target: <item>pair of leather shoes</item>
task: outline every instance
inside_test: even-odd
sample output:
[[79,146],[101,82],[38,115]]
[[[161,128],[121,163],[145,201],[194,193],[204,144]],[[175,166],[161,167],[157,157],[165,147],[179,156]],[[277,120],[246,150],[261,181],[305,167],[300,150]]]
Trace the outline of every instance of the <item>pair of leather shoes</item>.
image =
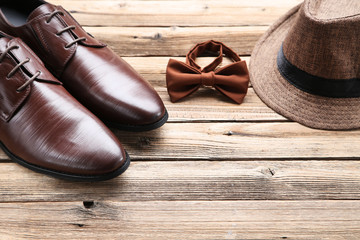
[[130,159],[119,141],[105,125],[109,125],[123,130],[138,131],[152,130],[161,126],[166,122],[168,116],[163,103],[155,90],[126,63],[105,45],[86,32],[67,11],[60,6],[55,6],[41,0],[22,1],[18,0],[3,0],[0,4],[0,63],[0,147],[15,161],[33,170],[61,178],[75,180],[98,181],[113,178],[125,171],[129,165]]

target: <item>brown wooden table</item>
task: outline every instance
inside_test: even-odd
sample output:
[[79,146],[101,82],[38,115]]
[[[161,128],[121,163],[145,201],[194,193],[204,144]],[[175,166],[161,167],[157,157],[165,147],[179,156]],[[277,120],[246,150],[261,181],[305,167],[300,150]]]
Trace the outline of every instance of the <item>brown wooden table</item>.
[[[360,131],[340,132],[313,130],[292,122],[277,114],[263,104],[251,87],[243,104],[238,106],[210,89],[203,89],[185,100],[175,104],[170,102],[165,88],[165,70],[169,57],[184,60],[184,56],[194,44],[211,39],[222,41],[248,60],[255,43],[272,22],[301,1],[297,0],[243,0],[201,1],[181,0],[177,1],[157,0],[150,1],[100,0],[50,0],[71,11],[85,29],[110,46],[138,70],[159,92],[166,105],[170,115],[169,122],[160,129],[144,133],[128,133],[114,130],[132,157],[132,165],[125,174],[113,180],[99,183],[74,183],[50,178],[30,171],[13,163],[1,152],[0,169],[0,239],[240,239],[360,239]],[[201,66],[212,59],[204,57],[198,60]]]

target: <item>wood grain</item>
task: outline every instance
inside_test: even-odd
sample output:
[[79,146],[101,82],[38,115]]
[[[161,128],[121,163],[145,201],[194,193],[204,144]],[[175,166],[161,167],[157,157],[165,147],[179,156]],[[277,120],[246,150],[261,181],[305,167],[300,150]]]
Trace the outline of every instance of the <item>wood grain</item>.
[[166,107],[170,115],[169,122],[257,122],[274,121],[283,122],[288,120],[282,116],[276,113],[271,109],[269,108],[258,98],[253,89],[249,89],[248,94],[241,105],[236,104],[221,94],[214,90],[210,89],[201,89],[197,92],[183,100],[176,103],[171,103],[166,88],[156,88],[156,89],[164,101]]
[[222,41],[240,55],[250,55],[255,44],[261,35],[267,30],[267,26],[246,26],[242,27],[224,27],[220,28],[214,27],[193,27],[189,28],[183,27],[86,27],[85,29],[101,41],[107,44],[117,53],[122,56],[184,56],[195,44],[213,39],[213,40]]
[[359,159],[360,147],[359,130],[349,131],[332,131],[314,130],[303,126],[297,123],[286,122],[264,123],[257,123],[169,123],[157,130],[145,133],[138,133],[130,134],[114,130],[117,135],[129,153],[135,159],[140,160],[152,160],[156,155],[156,159],[161,160],[236,160],[273,159],[303,159],[307,158],[318,159]]
[[[237,0],[195,0],[50,0],[51,3],[63,5],[88,31],[107,44],[127,61],[154,86],[164,101],[170,115],[169,123],[157,130],[143,133],[130,133],[113,130],[130,154],[133,161],[128,171],[119,177],[109,181],[97,183],[76,183],[54,179],[28,170],[10,161],[4,153],[0,151],[0,239],[160,239],[245,239],[249,240],[290,239],[325,239],[355,240],[360,239],[360,150],[359,130],[343,132],[313,130],[287,120],[264,105],[251,88],[242,106],[236,105],[211,89],[202,89],[185,100],[174,104],[170,102],[166,91],[165,76],[166,65],[170,57],[183,61],[186,53],[197,43],[211,39],[222,41],[248,61],[255,43],[274,21],[303,0],[259,0],[255,1]],[[204,57],[197,60],[202,67],[210,62],[211,58]]]
[[191,201],[183,202],[173,201],[141,202],[104,202],[86,203],[87,209],[82,202],[36,203],[0,203],[0,238],[5,239],[19,239],[23,238],[40,239],[132,239],[258,239],[321,239],[354,240],[360,238],[360,201],[354,201],[204,201]]
[[204,161],[192,162],[188,161],[170,162],[159,161],[143,162],[133,162],[127,172],[111,181],[96,183],[75,183],[51,178],[28,170],[14,163],[0,163],[0,202],[30,202],[104,201],[127,201],[131,202],[142,201],[203,201],[268,200],[360,200],[360,161],[313,161],[309,160],[304,161]]
[[281,0],[269,1],[265,0],[255,1],[237,1],[227,0],[217,1],[213,0],[207,1],[140,1],[126,1],[122,0],[110,1],[52,0],[50,2],[63,5],[63,7],[72,12],[73,16],[82,24],[86,26],[236,26],[259,25],[269,25],[279,17],[284,14],[290,9],[301,2],[301,0],[289,0],[285,1]]
[[[113,129],[113,130],[123,144],[133,160],[184,160],[188,161],[201,160],[271,160],[281,159],[285,160],[318,159],[328,159],[359,160],[360,147],[359,130],[349,131],[327,131],[310,129],[297,123],[288,122],[240,123],[167,123],[162,128],[148,132],[136,133],[123,132]],[[2,154],[2,158],[7,158]]]

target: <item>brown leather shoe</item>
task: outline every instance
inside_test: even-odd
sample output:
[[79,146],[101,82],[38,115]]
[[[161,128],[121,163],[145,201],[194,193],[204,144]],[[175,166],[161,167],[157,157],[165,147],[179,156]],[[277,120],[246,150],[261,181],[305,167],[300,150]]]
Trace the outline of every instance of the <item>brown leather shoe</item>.
[[44,66],[40,59],[30,50],[28,46],[19,39],[10,37],[0,32],[0,146],[11,159],[30,169],[56,177],[73,180],[96,181],[110,179],[124,172],[129,165],[130,161],[118,140],[105,125],[66,91],[61,84]]
[[107,47],[85,32],[69,13],[60,6],[53,5],[41,0],[24,1],[10,0],[3,0],[0,4],[0,30],[14,36],[19,37],[26,42],[43,61],[48,69],[63,83],[65,88],[78,100],[107,124],[123,130],[140,131],[152,130],[161,126],[167,121],[168,115],[162,101],[154,89],[142,78],[123,60]]

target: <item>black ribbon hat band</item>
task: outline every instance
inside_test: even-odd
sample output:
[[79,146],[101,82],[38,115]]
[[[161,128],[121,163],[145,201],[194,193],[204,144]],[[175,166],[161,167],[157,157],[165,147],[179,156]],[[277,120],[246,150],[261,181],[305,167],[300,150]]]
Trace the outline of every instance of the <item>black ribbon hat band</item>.
[[353,98],[360,97],[360,78],[344,79],[328,79],[315,76],[308,73],[298,68],[289,62],[285,56],[283,50],[283,45],[278,52],[277,61],[278,69],[281,75],[289,82],[297,88],[308,93],[325,97],[338,98]]

